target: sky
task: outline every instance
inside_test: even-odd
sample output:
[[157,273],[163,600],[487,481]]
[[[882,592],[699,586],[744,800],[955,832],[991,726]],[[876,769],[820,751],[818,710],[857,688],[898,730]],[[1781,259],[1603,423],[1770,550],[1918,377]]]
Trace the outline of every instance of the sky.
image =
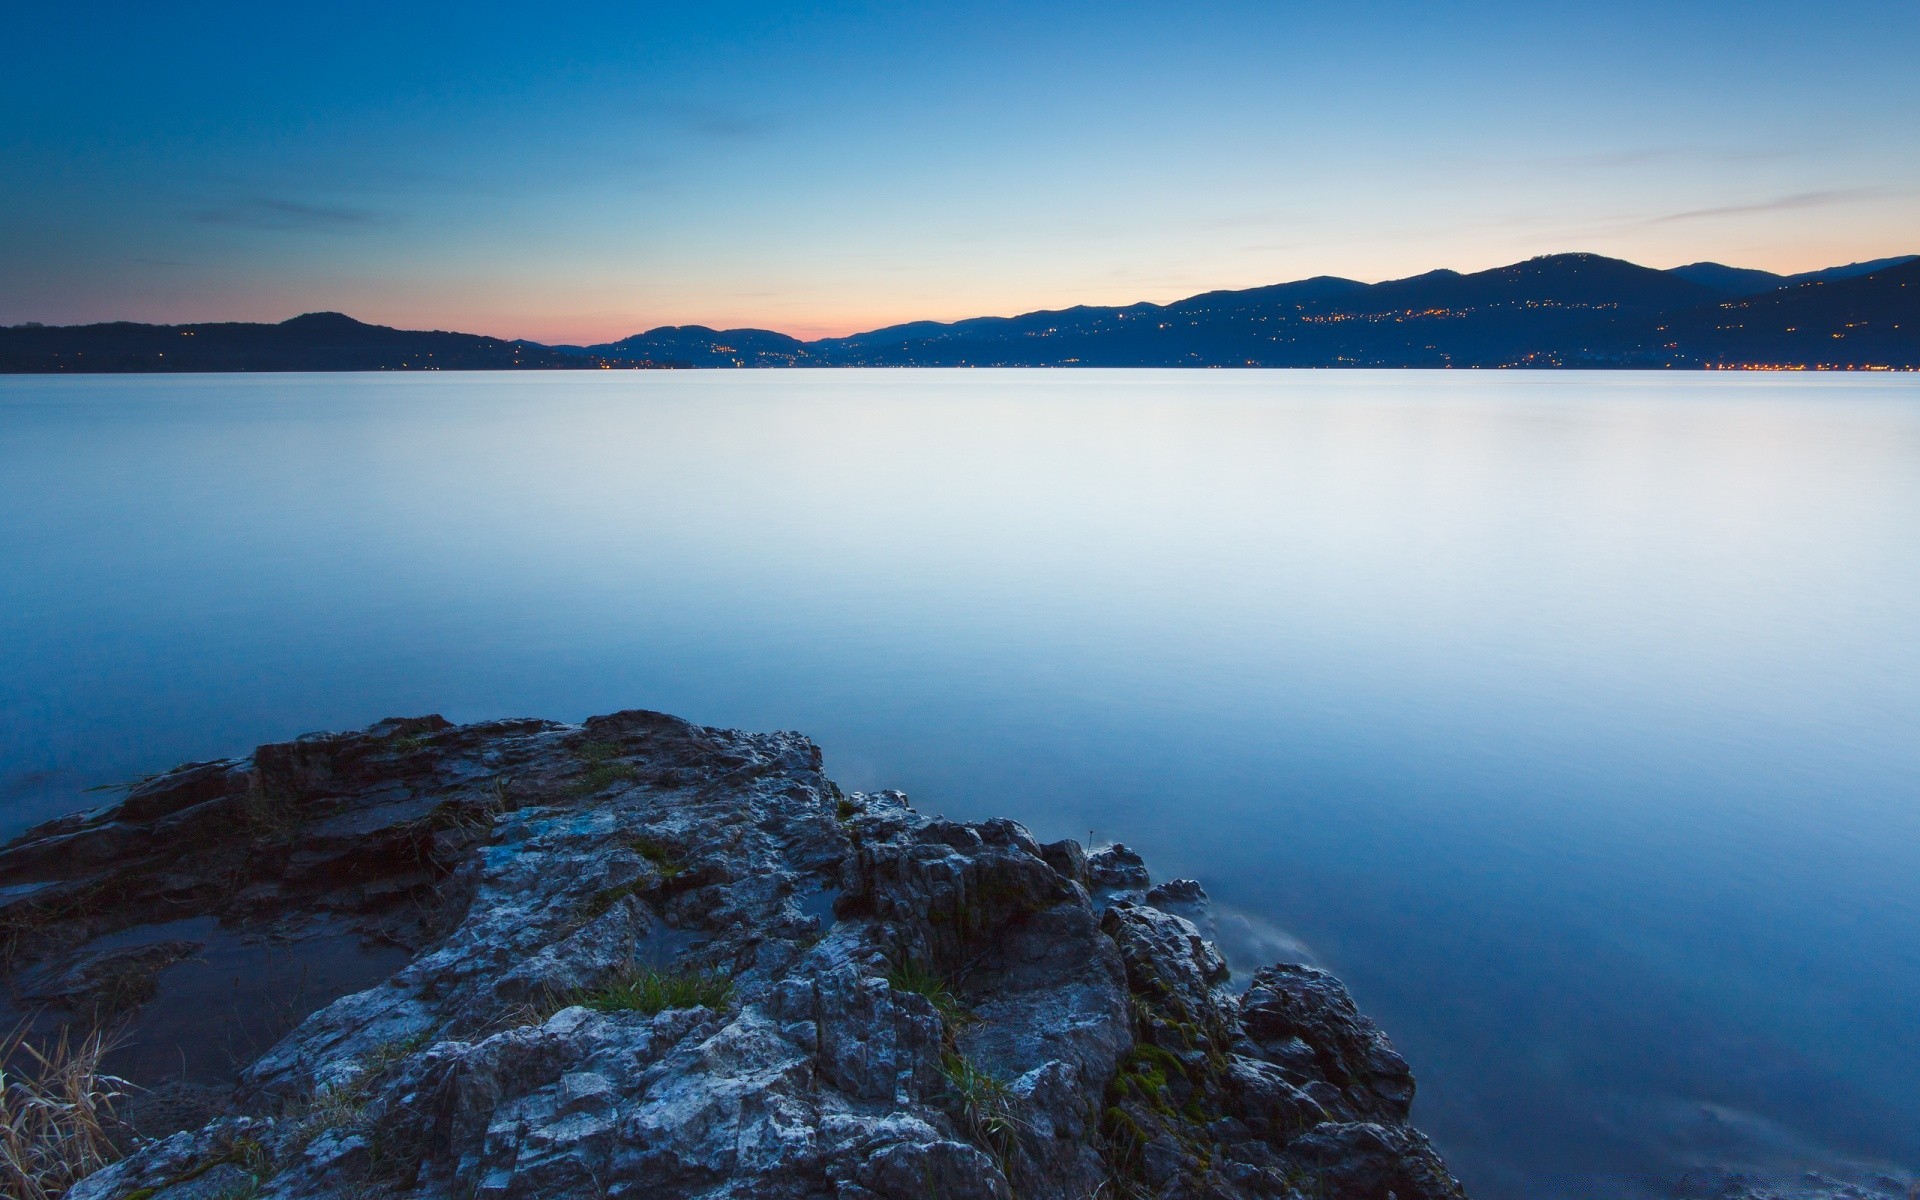
[[336,310],[379,323],[586,344],[665,324],[765,327],[814,338],[895,322],[1154,300],[1328,273],[1374,282],[1440,267],[1477,270],[1545,253],[1587,250],[1663,267],[1704,259],[1787,272],[1920,250],[1920,3],[1702,3],[1221,3],[659,4],[225,4],[10,4],[0,70],[0,322],[280,320],[304,311]]

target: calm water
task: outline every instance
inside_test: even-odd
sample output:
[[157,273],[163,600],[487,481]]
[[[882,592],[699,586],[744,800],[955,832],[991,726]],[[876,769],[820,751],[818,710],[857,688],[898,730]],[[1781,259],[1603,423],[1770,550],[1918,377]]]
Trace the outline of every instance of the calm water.
[[1125,839],[1164,875],[1193,874],[1267,936],[1339,971],[1417,1066],[1418,1116],[1478,1196],[1618,1195],[1702,1161],[1920,1163],[1920,380],[1719,376],[978,371],[0,379],[0,824],[6,833],[93,801],[83,787],[320,728],[435,710],[457,720],[657,707],[713,724],[809,731],[843,785],[906,787],[921,806],[959,816],[1015,815],[1042,835]]

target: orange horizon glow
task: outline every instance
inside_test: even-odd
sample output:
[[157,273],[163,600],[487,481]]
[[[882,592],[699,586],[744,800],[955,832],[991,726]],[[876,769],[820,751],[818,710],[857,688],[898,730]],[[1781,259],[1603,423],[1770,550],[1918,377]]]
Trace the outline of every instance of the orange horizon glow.
[[[669,301],[635,305],[631,317],[608,311],[567,312],[566,296],[543,296],[554,315],[502,311],[501,304],[451,303],[447,297],[432,296],[413,301],[386,291],[354,298],[350,287],[310,301],[269,287],[237,296],[207,312],[180,312],[181,298],[152,296],[119,311],[63,320],[20,316],[48,324],[81,324],[119,320],[159,324],[194,324],[226,321],[276,323],[307,312],[338,311],[366,323],[416,330],[443,330],[549,344],[600,345],[664,326],[703,326],[718,330],[755,329],[777,332],[805,341],[846,336],[913,321],[951,322],[978,317],[1005,317],[1076,306],[1122,307],[1142,302],[1163,305],[1208,291],[1246,289],[1321,275],[1340,275],[1369,283],[1402,278],[1436,268],[1428,266],[1367,275],[1319,269],[1219,281],[1189,281],[1133,290],[1062,282],[1051,292],[1037,285],[1014,297],[1002,288],[976,287],[966,293],[978,299],[950,299],[937,307],[903,299],[890,306],[860,306],[829,315],[797,316],[793,310],[808,306],[804,294],[756,310],[712,301],[677,312]],[[1893,247],[1836,248],[1770,256],[1766,261],[1692,258],[1662,262],[1656,270],[1707,260],[1786,275],[1914,252]],[[1539,254],[1522,254],[1449,267],[1464,274],[1508,265]],[[511,297],[518,290],[504,284],[488,296]],[[835,307],[821,297],[821,309]],[[1635,261],[1629,254],[1609,255]]]

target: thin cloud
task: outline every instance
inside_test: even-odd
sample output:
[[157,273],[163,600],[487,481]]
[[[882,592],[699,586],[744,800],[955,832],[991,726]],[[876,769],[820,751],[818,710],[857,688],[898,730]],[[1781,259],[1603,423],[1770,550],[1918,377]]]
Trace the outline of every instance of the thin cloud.
[[346,231],[381,224],[385,218],[375,211],[338,205],[317,204],[274,198],[257,198],[194,212],[190,218],[203,224],[272,231]]
[[1644,225],[1658,225],[1691,220],[1740,215],[1823,207],[1884,194],[1889,190],[1883,187],[1862,187],[1797,193],[1762,202],[1718,206],[1684,211],[1651,218],[1644,221]]

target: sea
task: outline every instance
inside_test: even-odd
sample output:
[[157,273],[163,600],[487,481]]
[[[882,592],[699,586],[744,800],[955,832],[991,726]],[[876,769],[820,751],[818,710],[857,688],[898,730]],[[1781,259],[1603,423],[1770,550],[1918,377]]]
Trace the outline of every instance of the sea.
[[1411,1062],[1420,1082],[1414,1117],[1482,1200],[1659,1195],[1713,1170],[1899,1172],[1920,1162],[1920,376],[1570,372],[771,370],[765,371],[0,377],[0,837],[112,796],[94,789],[175,764],[395,715],[580,717],[641,706],[720,726],[805,731],[844,788],[904,788],[918,808],[959,818],[1015,817],[1040,837],[1126,842],[1162,877],[1196,877],[1219,905],[1238,972],[1283,957],[1334,970]]

